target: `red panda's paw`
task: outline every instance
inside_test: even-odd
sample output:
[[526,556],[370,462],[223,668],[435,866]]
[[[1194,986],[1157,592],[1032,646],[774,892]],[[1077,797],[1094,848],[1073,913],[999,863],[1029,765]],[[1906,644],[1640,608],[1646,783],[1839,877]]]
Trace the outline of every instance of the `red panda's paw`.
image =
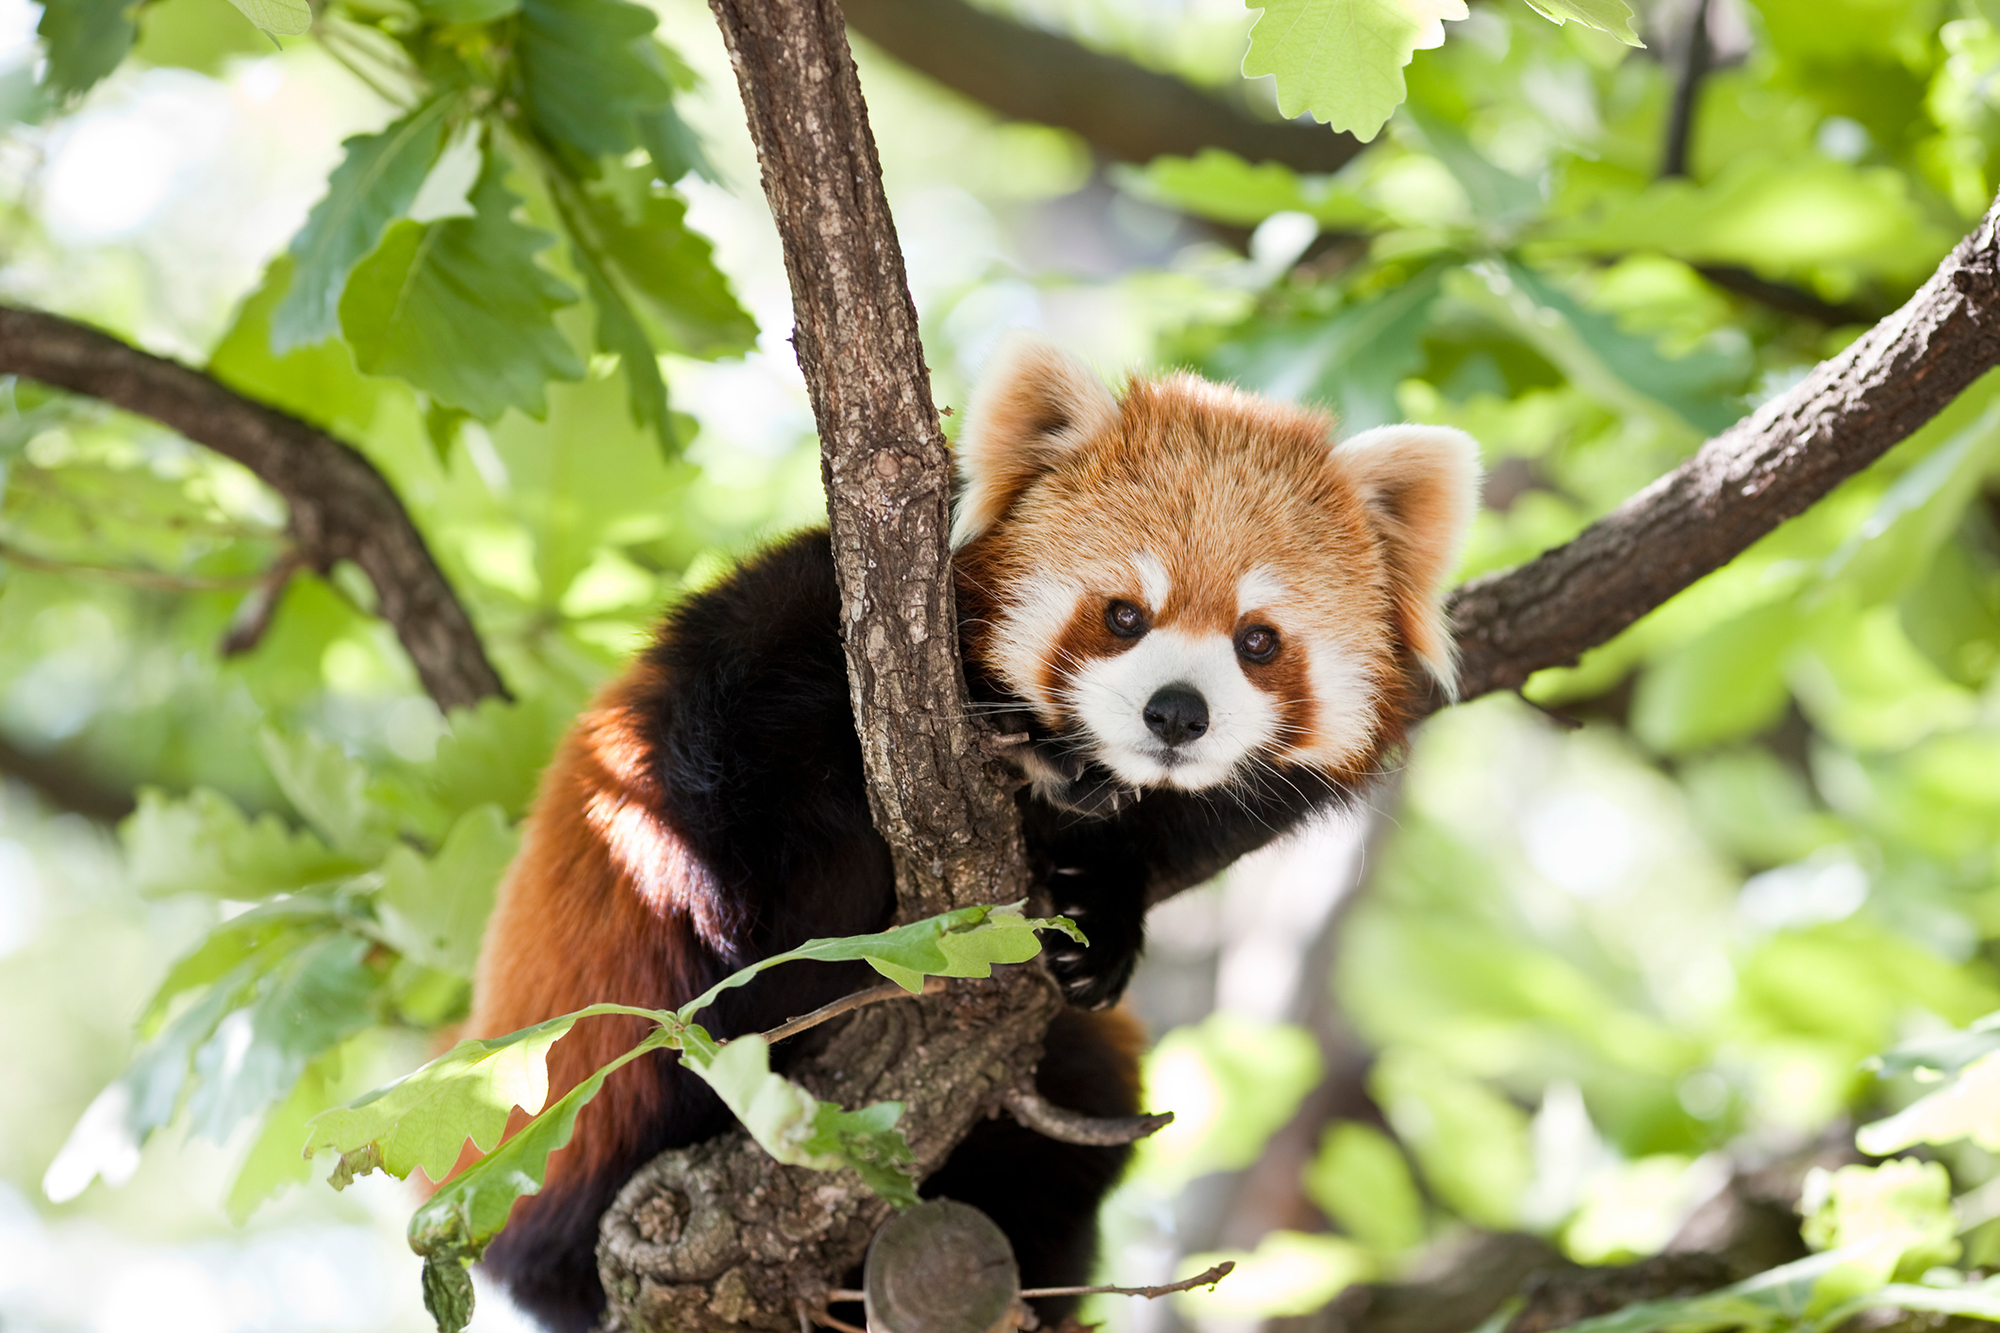
[[1090,941],[1088,948],[1057,932],[1041,933],[1050,970],[1071,1007],[1089,1010],[1107,1009],[1118,1002],[1130,980],[1143,948],[1143,918],[1125,912],[1093,910],[1092,906],[1064,901],[1062,871],[1053,886],[1057,913],[1071,918],[1080,926]]

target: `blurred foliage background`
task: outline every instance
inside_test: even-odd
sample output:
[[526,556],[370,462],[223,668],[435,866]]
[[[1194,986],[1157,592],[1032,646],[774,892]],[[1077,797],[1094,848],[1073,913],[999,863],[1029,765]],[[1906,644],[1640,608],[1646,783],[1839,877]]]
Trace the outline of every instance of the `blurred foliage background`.
[[[570,716],[679,594],[822,510],[812,421],[788,343],[788,292],[725,55],[696,0],[336,0],[282,47],[219,0],[0,2],[0,296],[88,320],[329,428],[393,480],[518,700],[441,717],[352,571],[290,576],[283,506],[255,477],[149,423],[21,381],[0,388],[0,1322],[22,1329],[424,1328],[400,1187],[377,1176],[337,1196],[295,1155],[306,1116],[417,1064],[463,1009],[480,926],[540,765]],[[1812,1177],[1810,1241],[1864,1255],[1843,1292],[1903,1277],[1945,1289],[2000,1255],[2000,1102],[1983,1029],[1950,1038],[2000,1002],[2000,392],[1990,378],[1871,470],[1581,663],[1435,718],[1367,811],[1271,850],[1161,909],[1133,1002],[1155,1031],[1149,1103],[1178,1112],[1108,1210],[1107,1276],[1156,1282],[1228,1252],[1246,1268],[1211,1294],[1099,1309],[1119,1330],[1234,1329],[1317,1308],[1350,1281],[1395,1278],[1473,1231],[1528,1231],[1590,1264],[1653,1254],[1742,1166],[1850,1151],[1854,1127],[1902,1111],[1866,1145],[1924,1163]],[[1343,171],[1317,176],[1220,152],[1114,163],[1074,133],[1002,118],[856,43],[940,402],[956,405],[1002,329],[1037,326],[1113,373],[1175,364],[1337,410],[1346,431],[1400,419],[1455,423],[1482,440],[1490,479],[1464,576],[1518,562],[1574,534],[1899,305],[1986,208],[2000,182],[2000,5],[1968,0],[1656,0],[1633,20],[1646,46],[1501,0],[1477,4],[1407,67],[1407,100]],[[1229,0],[995,0],[992,11],[1276,114],[1286,89],[1239,75],[1254,14]],[[249,652],[219,651],[274,589],[278,603]]]

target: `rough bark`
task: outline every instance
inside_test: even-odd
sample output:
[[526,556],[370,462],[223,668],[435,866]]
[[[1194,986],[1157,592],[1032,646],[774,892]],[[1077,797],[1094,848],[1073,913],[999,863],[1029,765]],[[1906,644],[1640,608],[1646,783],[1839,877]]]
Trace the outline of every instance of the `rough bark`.
[[94,328],[45,312],[0,305],[0,373],[22,375],[158,421],[247,467],[282,496],[289,506],[291,532],[302,556],[323,575],[339,560],[351,560],[367,574],[376,590],[379,614],[394,627],[426,690],[441,708],[462,707],[505,691],[468,617],[390,485],[355,449],[296,418],[242,396],[197,370],[148,354]]
[[1808,507],[1926,423],[2000,359],[2000,207],[1996,205],[1906,304],[1796,385],[1703,446],[1694,456],[1567,543],[1515,569],[1477,579],[1457,592],[1450,603],[1461,656],[1461,698],[1517,687],[1536,671],[1573,662]]
[[[874,1230],[892,1211],[854,1178],[776,1164],[744,1134],[736,1133],[658,1157],[626,1184],[604,1221],[598,1259],[610,1305],[606,1333],[688,1333],[745,1327],[787,1332],[798,1327],[795,1300],[815,1301],[859,1265]],[[952,983],[943,995],[914,1003],[874,1006],[834,1033],[799,1076],[817,1095],[851,1106],[896,1099],[911,1108],[903,1120],[920,1175],[931,1171],[1039,1057],[1042,1032],[1062,1001],[1039,969],[1011,968],[992,981]]]
[[912,68],[1005,116],[1069,129],[1113,159],[1142,164],[1164,154],[1189,156],[1214,146],[1254,162],[1273,160],[1303,172],[1327,173],[1339,170],[1362,149],[1354,136],[1308,122],[1260,119],[1242,105],[1126,60],[1091,50],[1056,34],[1017,23],[958,0],[848,0],[845,9],[851,27]]
[[905,920],[976,902],[1008,902],[1024,896],[1026,878],[1011,793],[992,776],[969,715],[959,661],[948,544],[951,462],[931,392],[913,305],[840,8],[830,0],[712,0],[739,83],[790,276],[796,326],[793,339],[819,426],[853,703],[863,745],[875,821],[896,854],[900,904]]

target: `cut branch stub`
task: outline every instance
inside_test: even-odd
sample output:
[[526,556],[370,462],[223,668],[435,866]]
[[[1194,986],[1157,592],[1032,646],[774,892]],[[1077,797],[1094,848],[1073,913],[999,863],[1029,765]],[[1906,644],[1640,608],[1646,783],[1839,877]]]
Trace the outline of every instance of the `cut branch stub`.
[[1018,1324],[1019,1272],[1012,1248],[1002,1230],[980,1210],[951,1200],[936,1200],[896,1215],[879,1230],[869,1248],[864,1275],[867,1321],[871,1333],[1002,1333]]

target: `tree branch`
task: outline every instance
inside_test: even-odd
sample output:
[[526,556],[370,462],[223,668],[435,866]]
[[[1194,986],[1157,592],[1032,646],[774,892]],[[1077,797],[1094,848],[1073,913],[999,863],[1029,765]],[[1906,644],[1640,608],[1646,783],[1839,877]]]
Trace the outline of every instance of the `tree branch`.
[[[893,851],[903,920],[970,903],[1018,901],[1029,887],[1011,788],[999,780],[966,707],[947,543],[950,467],[860,88],[835,0],[710,0],[734,64],[792,286],[798,354],[819,428],[851,694],[875,822]],[[823,1294],[858,1262],[890,1207],[852,1178],[778,1166],[740,1131],[654,1160],[628,1183],[603,1221],[599,1257],[608,1299],[607,1328],[694,1332],[746,1326],[790,1333],[802,1308],[824,1308]],[[919,1176],[931,1173],[977,1121],[1031,1074],[1059,997],[1040,967],[1013,967],[982,983],[956,983],[908,1004],[874,1005],[852,1015],[787,1072],[818,1094],[846,1105],[895,1099]]]
[[50,806],[105,823],[116,823],[137,808],[132,792],[102,785],[80,765],[70,762],[55,753],[36,753],[21,749],[0,736],[0,777],[14,778],[35,789]]
[[1808,507],[1921,427],[2000,360],[2000,203],[1905,305],[1796,385],[1703,446],[1692,458],[1563,545],[1518,568],[1477,579],[1455,593],[1450,606],[1461,654],[1461,699],[1518,686],[1537,670],[1572,663]]
[[380,615],[394,627],[427,692],[443,708],[466,706],[505,691],[469,619],[390,485],[355,449],[300,420],[244,397],[201,372],[147,353],[89,326],[50,313],[0,305],[0,373],[17,374],[153,419],[242,464],[278,492],[289,503],[291,532],[303,557],[323,575],[340,559],[352,560],[368,575],[377,593]]
[[1247,160],[1279,162],[1301,172],[1330,173],[1347,164],[1362,148],[1353,136],[1307,122],[1262,120],[1240,105],[1124,59],[1097,52],[1056,34],[1012,21],[959,0],[848,0],[845,9],[851,27],[908,66],[1005,116],[1069,129],[1112,158],[1142,164],[1161,154],[1190,156],[1210,147],[1225,149]]

